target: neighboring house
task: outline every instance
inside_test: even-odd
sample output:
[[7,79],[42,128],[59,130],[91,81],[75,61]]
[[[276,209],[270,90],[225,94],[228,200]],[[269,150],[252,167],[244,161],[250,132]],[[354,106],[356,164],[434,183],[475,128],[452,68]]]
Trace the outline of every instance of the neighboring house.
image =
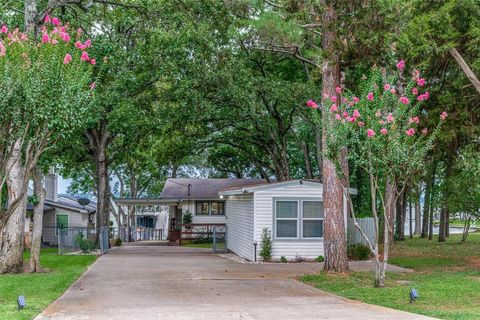
[[[85,206],[79,205],[77,197],[62,195],[58,195],[58,176],[50,172],[45,178],[45,189],[46,195],[43,222],[42,243],[45,245],[58,245],[58,229],[71,228],[85,228],[89,227],[93,228],[95,224],[96,203],[92,202]],[[31,217],[33,212],[33,207],[30,203],[27,207],[26,232],[28,237],[33,226]],[[27,244],[30,242],[27,240]]]
[[[291,259],[299,257],[312,259],[324,254],[323,237],[323,186],[320,182],[311,180],[295,180],[269,183],[260,179],[168,179],[162,192],[161,201],[176,201],[169,204],[170,219],[175,218],[176,224],[181,223],[183,214],[190,212],[193,216],[193,223],[225,223],[227,227],[227,248],[238,255],[251,261],[259,259],[259,253],[261,249],[261,242],[262,230],[266,228],[271,232],[273,245],[272,250],[272,259],[278,259],[282,256]],[[345,209],[345,220],[347,215]]]

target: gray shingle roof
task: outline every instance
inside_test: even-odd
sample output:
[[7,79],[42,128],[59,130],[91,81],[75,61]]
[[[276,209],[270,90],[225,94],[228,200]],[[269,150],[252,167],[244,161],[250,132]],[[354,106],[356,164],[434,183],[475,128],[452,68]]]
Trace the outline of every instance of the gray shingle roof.
[[[162,191],[161,198],[164,199],[184,199],[188,198],[197,199],[215,199],[219,197],[218,192],[221,190],[232,188],[239,188],[243,187],[264,184],[267,182],[262,179],[235,179],[231,178],[223,179],[206,179],[184,178],[169,178],[166,182]],[[190,196],[189,193],[189,184],[190,186]]]

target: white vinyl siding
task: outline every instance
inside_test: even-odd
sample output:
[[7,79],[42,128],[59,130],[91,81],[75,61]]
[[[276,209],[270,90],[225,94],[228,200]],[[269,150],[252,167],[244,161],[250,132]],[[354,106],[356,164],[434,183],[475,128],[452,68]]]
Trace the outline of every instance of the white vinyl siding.
[[226,202],[227,222],[227,245],[229,250],[246,259],[253,260],[253,253],[254,249],[253,244],[254,216],[253,207],[253,195],[245,195],[243,196],[232,196],[228,197]]
[[[258,254],[260,247],[262,229],[267,228],[274,232],[274,204],[275,200],[303,200],[322,201],[322,197],[323,189],[321,184],[306,183],[304,184],[298,184],[256,191],[254,195],[255,225],[254,236],[254,240],[259,243],[257,253]],[[314,238],[296,239],[276,239],[272,236],[273,240],[272,249],[272,259],[279,259],[282,255],[291,260],[298,256],[300,257],[312,259],[320,255],[324,255],[323,239]]]
[[[192,215],[192,223],[201,224],[226,224],[226,215],[228,215],[228,209],[225,209],[225,215],[200,215],[195,215],[196,205],[196,200],[187,200],[180,203],[180,205],[183,214],[189,211]],[[221,201],[217,199],[213,199],[211,200],[205,200],[208,201]],[[170,208],[174,208],[171,205],[168,210],[172,210]],[[170,219],[173,213],[170,211]],[[197,200],[200,201],[202,200]]]

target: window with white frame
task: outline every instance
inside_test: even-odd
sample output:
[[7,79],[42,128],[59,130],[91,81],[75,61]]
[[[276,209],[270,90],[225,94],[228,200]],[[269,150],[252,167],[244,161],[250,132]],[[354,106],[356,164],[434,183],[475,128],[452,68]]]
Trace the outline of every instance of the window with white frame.
[[323,210],[323,205],[321,201],[307,200],[277,200],[275,203],[275,238],[280,239],[318,239],[323,237],[323,221],[324,217]]

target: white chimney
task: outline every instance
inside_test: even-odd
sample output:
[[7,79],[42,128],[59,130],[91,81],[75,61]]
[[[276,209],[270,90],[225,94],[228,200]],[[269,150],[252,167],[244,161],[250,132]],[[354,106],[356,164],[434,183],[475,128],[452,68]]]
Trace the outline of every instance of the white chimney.
[[47,199],[56,201],[58,196],[58,176],[55,172],[55,171],[54,167],[51,167],[48,174],[45,177],[45,187],[46,197]]

